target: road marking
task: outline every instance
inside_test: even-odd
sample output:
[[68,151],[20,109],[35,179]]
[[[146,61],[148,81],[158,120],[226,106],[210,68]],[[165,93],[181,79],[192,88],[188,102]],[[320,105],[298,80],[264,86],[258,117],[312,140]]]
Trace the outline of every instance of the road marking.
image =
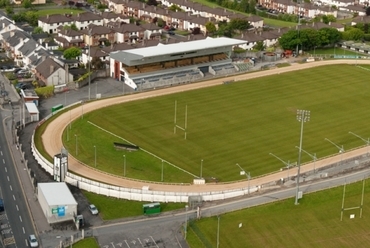
[[1,156],[3,156],[3,154],[1,150],[0,153],[1,151]]
[[7,180],[10,181],[9,176],[7,176]]
[[122,247],[122,243],[118,243],[115,245],[119,245],[117,246]]
[[12,187],[13,186],[9,185],[10,187],[11,192],[12,191]]
[[159,248],[159,247],[156,242],[153,238],[152,236],[149,236],[153,241],[157,248],[158,247]]
[[7,228],[9,229],[5,229],[1,231],[2,235],[8,234],[11,233],[11,228]]
[[16,205],[16,208],[18,212],[19,210],[18,205]]
[[22,223],[22,219],[20,215],[19,218]]
[[25,233],[25,228],[23,227],[22,227],[24,235]]
[[137,238],[142,247],[144,247],[140,239],[141,238]]
[[7,167],[3,167],[5,168],[5,172],[7,172]]
[[14,194],[13,196],[14,202],[16,200]]
[[112,241],[111,244],[113,247],[114,248],[115,248],[114,243]]
[[130,246],[127,241],[128,240],[124,240],[124,241],[129,248],[130,248]]
[[3,240],[3,242],[5,246],[13,244],[15,244],[15,240],[13,235],[12,237],[7,238]]
[[5,160],[3,158],[3,162],[5,165]]

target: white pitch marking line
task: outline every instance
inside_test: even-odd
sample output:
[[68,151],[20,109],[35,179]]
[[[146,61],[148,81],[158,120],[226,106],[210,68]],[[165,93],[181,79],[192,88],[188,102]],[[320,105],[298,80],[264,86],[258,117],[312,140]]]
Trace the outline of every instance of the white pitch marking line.
[[155,241],[152,236],[149,236],[153,241],[155,243],[156,247],[158,247],[159,248],[159,247]]

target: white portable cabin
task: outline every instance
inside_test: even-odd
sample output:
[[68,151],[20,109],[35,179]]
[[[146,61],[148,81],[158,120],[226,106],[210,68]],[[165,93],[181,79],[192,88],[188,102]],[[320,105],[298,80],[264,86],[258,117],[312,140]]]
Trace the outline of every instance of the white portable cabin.
[[66,183],[62,182],[52,182],[48,183],[38,183],[38,200],[47,220],[49,224],[53,223],[62,222],[70,220],[74,221],[77,214],[77,203],[69,189]]

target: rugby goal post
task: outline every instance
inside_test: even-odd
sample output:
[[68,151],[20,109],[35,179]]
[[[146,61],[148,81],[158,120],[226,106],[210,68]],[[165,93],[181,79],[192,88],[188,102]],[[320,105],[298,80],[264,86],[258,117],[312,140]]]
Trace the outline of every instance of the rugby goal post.
[[184,131],[184,139],[188,138],[187,137],[187,104],[185,107],[185,119],[184,123],[185,122],[183,127],[177,124],[177,99],[175,102],[174,121],[174,134],[176,134],[176,130],[179,129],[183,131]]

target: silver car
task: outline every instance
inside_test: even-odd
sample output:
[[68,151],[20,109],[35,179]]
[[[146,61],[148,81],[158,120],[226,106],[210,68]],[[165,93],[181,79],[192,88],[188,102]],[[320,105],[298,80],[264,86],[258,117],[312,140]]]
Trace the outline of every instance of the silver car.
[[32,235],[29,235],[28,240],[29,246],[32,247],[37,247],[39,246],[36,236],[34,234],[30,234]]

